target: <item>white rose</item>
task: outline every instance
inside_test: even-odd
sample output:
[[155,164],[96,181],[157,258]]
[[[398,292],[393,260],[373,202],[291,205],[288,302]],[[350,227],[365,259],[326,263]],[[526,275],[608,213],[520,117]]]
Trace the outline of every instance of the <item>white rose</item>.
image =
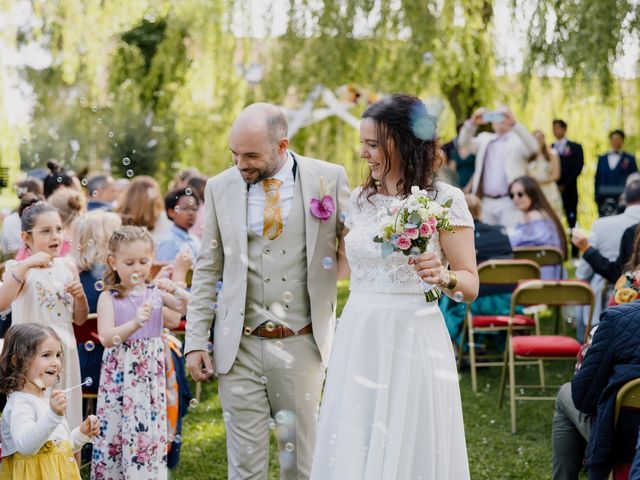
[[429,215],[433,215],[437,216],[442,214],[444,212],[444,208],[441,205],[434,201],[432,201],[428,203],[427,207],[427,211]]

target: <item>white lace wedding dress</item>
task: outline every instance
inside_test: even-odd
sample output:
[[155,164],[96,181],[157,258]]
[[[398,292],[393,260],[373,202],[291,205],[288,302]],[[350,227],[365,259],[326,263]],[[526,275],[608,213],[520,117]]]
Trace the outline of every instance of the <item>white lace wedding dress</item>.
[[[418,275],[403,254],[395,253],[383,260],[380,244],[372,242],[378,227],[378,215],[392,203],[393,197],[378,195],[358,199],[359,188],[352,193],[346,225],[350,230],[346,238],[346,251],[351,270],[350,296],[339,320],[322,401],[314,459],[311,476],[312,480],[379,480],[466,480],[469,474],[458,378],[452,346],[437,302],[426,303]],[[449,221],[452,225],[473,228],[473,221],[460,190],[438,181],[434,198],[440,203],[453,198]],[[437,235],[432,240],[435,249],[446,266]]]

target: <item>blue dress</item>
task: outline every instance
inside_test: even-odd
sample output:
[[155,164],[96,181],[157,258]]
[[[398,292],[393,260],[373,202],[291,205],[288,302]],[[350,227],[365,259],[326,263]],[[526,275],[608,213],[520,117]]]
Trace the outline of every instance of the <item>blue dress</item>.
[[[527,246],[552,246],[562,248],[562,244],[555,224],[551,218],[545,218],[523,223],[518,223],[513,229],[508,232],[510,242],[512,247]],[[562,279],[562,266],[541,266],[541,278],[547,280]]]

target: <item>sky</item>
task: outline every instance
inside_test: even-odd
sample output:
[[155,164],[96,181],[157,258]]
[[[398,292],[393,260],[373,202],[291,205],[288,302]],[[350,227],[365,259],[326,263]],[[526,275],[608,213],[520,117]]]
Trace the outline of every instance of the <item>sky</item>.
[[[18,51],[5,48],[0,37],[0,71],[5,72],[0,78],[0,87],[3,93],[5,113],[11,124],[23,125],[28,121],[33,92],[29,85],[19,79],[17,75],[5,74],[27,65],[34,68],[44,68],[51,63],[51,56],[36,45],[29,45]],[[496,0],[494,10],[494,19],[498,65],[496,74],[517,73],[522,67],[525,52],[527,19],[530,18],[532,0],[512,18],[509,6],[512,0]],[[274,4],[268,12],[269,3],[262,0],[245,0],[245,7],[235,13],[233,28],[235,34],[239,36],[246,34],[248,29],[255,37],[264,37],[267,32],[264,19],[272,11],[272,32],[276,35],[284,33],[286,28],[286,8],[289,0],[274,0]],[[623,46],[624,55],[614,64],[614,74],[624,78],[633,78],[636,74],[636,68],[640,49],[637,39],[627,38]],[[29,0],[16,1],[13,11],[0,14],[0,32],[11,24],[25,25],[34,22]],[[366,19],[360,22],[363,33],[367,30]],[[247,14],[251,17],[247,23],[243,22]],[[311,0],[311,5],[315,1],[321,4],[322,0]],[[389,0],[396,3],[400,0]],[[561,75],[559,71],[553,73]]]

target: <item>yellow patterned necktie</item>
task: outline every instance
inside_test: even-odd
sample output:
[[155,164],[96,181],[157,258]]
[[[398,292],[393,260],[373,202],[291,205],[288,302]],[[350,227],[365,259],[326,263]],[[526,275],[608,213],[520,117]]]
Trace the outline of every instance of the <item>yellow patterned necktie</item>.
[[283,182],[277,179],[269,178],[271,179],[266,179],[261,182],[266,195],[266,199],[264,211],[264,215],[263,236],[271,240],[275,239],[282,233],[283,227],[282,210],[280,204],[280,196],[279,189]]

